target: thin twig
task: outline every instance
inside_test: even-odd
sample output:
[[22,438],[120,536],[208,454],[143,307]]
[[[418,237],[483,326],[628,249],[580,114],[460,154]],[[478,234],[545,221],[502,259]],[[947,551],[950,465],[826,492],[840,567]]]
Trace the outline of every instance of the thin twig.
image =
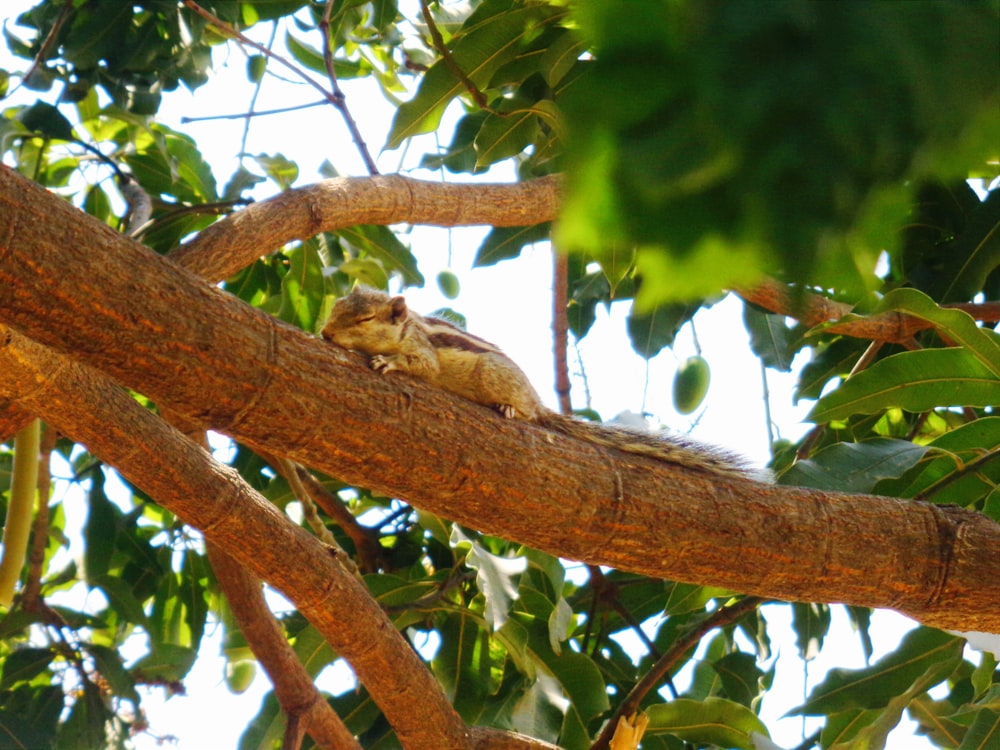
[[4,98],[12,96],[18,89],[22,87],[35,71],[40,67],[48,52],[55,43],[61,29],[73,9],[74,0],[65,0],[59,14],[42,43],[31,64],[17,85]]
[[591,747],[591,750],[606,750],[618,724],[619,716],[630,716],[637,711],[646,695],[657,688],[669,671],[688,650],[693,647],[711,630],[729,625],[761,604],[763,600],[757,597],[746,597],[733,605],[715,610],[674,641],[670,648],[639,681],[621,703],[606,724],[601,734]]
[[250,47],[275,60],[290,70],[303,81],[321,93],[325,100],[334,106],[341,114],[363,159],[370,174],[378,174],[377,169],[357,126],[345,104],[342,92],[336,91],[330,92],[298,66],[259,43],[252,40],[234,27],[218,18],[192,0],[182,0],[183,5],[209,22],[221,33],[234,39]]
[[323,17],[319,25],[323,38],[324,62],[333,95],[332,103],[340,112],[364,161],[370,176],[379,174],[378,170],[358,127],[346,105],[346,97],[339,85],[338,79],[335,71],[329,24],[330,16],[334,3],[327,2]]
[[231,114],[222,114],[195,117],[187,116],[180,117],[183,124],[220,120],[248,119],[254,117],[278,114],[283,114],[328,104],[328,100],[324,99],[319,101],[285,107],[263,110],[256,110],[247,112]]

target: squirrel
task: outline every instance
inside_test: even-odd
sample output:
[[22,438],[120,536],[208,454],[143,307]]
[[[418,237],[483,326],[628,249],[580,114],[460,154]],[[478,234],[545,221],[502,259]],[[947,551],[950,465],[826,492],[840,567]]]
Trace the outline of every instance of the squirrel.
[[494,409],[505,418],[525,420],[575,438],[628,453],[637,454],[718,476],[748,479],[763,479],[760,474],[746,467],[739,458],[686,439],[640,432],[576,419],[546,408],[524,372],[496,346],[441,319],[421,316],[409,309],[404,298],[360,286],[335,302],[330,316],[321,331],[323,338],[341,347],[368,355],[371,369],[383,374],[397,371],[409,374],[474,402]]

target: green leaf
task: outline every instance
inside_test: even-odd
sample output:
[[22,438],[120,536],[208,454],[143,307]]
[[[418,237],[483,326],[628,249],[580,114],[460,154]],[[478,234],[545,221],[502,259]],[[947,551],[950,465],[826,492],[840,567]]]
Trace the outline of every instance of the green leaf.
[[751,710],[738,703],[724,699],[711,697],[702,701],[680,698],[670,702],[650,705],[645,710],[650,722],[646,731],[647,735],[670,734],[692,744],[710,743],[721,747],[753,750],[752,734],[769,735],[766,726]]
[[3,660],[2,671],[2,678],[0,678],[0,690],[10,690],[13,685],[19,682],[28,682],[46,670],[56,655],[51,649],[43,648],[21,648],[13,651]]
[[472,267],[482,267],[492,265],[502,260],[517,257],[525,245],[546,240],[549,236],[550,228],[549,223],[523,227],[495,227],[489,232],[478,250]]
[[[501,6],[498,11],[488,16],[490,3],[484,3],[456,35],[451,53],[452,60],[477,87],[485,86],[498,68],[512,58],[519,48],[535,34],[538,26],[563,10],[547,4],[531,5],[506,9]],[[435,129],[447,104],[466,90],[464,84],[456,78],[448,64],[439,59],[425,74],[414,97],[399,107],[394,118],[386,147],[394,150],[406,139]]]
[[441,644],[431,662],[431,667],[449,699],[467,722],[476,723],[491,685],[490,673],[492,664],[488,634],[480,618],[460,612],[447,617],[437,629],[441,639]]
[[90,750],[109,747],[108,739],[106,735],[106,724],[113,718],[105,704],[100,689],[88,680],[76,698],[67,720],[59,726],[58,740],[56,746],[57,750]]
[[741,652],[734,652],[726,655],[712,665],[720,677],[727,698],[752,709],[763,689],[762,682],[765,674],[757,666],[757,660],[754,655]]
[[987,750],[1000,746],[1000,711],[985,709],[981,709],[977,713],[973,722],[966,733],[958,750]]
[[45,102],[38,101],[20,112],[18,118],[28,130],[50,138],[54,138],[67,141],[75,140],[71,123],[57,108]]
[[969,314],[957,309],[941,308],[929,297],[918,290],[904,288],[890,291],[878,305],[875,313],[889,311],[902,312],[933,324],[938,331],[947,339],[971,352],[995,377],[1000,378],[1000,335],[990,330],[980,327]]
[[845,419],[855,414],[873,414],[895,406],[915,413],[948,406],[989,406],[1000,403],[1000,378],[973,353],[966,349],[948,348],[904,352],[887,357],[853,376],[830,394],[821,398],[807,418],[816,423]]
[[832,669],[821,684],[816,687],[803,705],[788,714],[793,715],[808,715],[831,714],[846,710],[884,708],[897,696],[909,690],[918,680],[931,686],[950,674],[960,662],[964,641],[941,631],[923,627],[908,632],[897,649],[869,667],[856,670]]
[[142,657],[129,668],[132,672],[143,680],[160,680],[170,682],[181,681],[190,670],[198,653],[189,648],[166,643],[154,644],[151,651]]
[[85,546],[84,555],[84,572],[91,583],[105,576],[108,572],[116,541],[121,513],[109,500],[104,491],[104,474],[98,470],[91,473],[92,486],[88,496],[89,509],[84,529]]
[[673,303],[661,305],[650,311],[640,311],[635,303],[626,321],[627,330],[632,347],[639,355],[647,359],[654,357],[664,348],[672,345],[679,329],[689,320],[696,308],[686,304]]
[[831,617],[829,605],[817,603],[792,603],[792,625],[796,635],[796,643],[800,656],[804,661],[808,661],[816,657],[822,648],[824,638],[829,632],[831,621]]
[[538,121],[538,114],[531,106],[531,102],[515,101],[510,106],[504,107],[503,113],[490,113],[476,137],[474,143],[477,155],[476,168],[487,167],[495,163],[522,153],[534,140],[539,128]]
[[387,226],[359,225],[354,227],[337,230],[337,234],[365,252],[381,261],[389,271],[398,271],[407,286],[423,286],[424,278],[418,269],[416,260],[412,253]]
[[785,316],[767,313],[748,305],[744,309],[744,323],[750,335],[750,344],[752,350],[766,366],[785,372],[790,371],[796,346],[801,340],[801,335],[787,323]]
[[308,240],[297,247],[284,253],[289,262],[288,272],[282,277],[280,304],[274,315],[284,321],[310,332],[316,330],[317,323],[325,289],[324,265],[315,240]]
[[928,447],[907,441],[887,438],[877,438],[859,443],[838,443],[824,448],[808,459],[796,461],[781,477],[781,482],[785,484],[848,492],[870,493],[876,484],[883,479],[899,477],[918,462],[928,452]]
[[141,702],[135,687],[135,681],[131,673],[126,669],[121,656],[116,650],[109,647],[91,643],[83,646],[94,660],[97,671],[107,684],[113,694],[131,701],[135,707]]
[[899,497],[922,497],[929,500],[936,500],[936,486],[940,485],[945,494],[945,501],[966,507],[981,500],[996,488],[1000,478],[1000,461],[984,462],[973,472],[968,472],[956,480],[953,476],[956,472],[964,472],[970,463],[982,457],[1000,445],[1000,417],[983,417],[972,422],[960,425],[930,442],[925,448],[927,452],[917,471],[912,471],[895,481],[886,482],[878,486],[879,492]]

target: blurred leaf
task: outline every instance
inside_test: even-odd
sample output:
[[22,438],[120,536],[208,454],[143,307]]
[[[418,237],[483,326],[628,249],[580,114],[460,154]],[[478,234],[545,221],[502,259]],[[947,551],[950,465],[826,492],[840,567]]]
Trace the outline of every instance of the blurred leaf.
[[[923,4],[892,5],[791,2],[747,5],[742,3],[622,3],[597,0],[573,6],[574,18],[595,54],[584,85],[577,85],[561,103],[570,129],[567,196],[558,235],[561,246],[599,255],[607,244],[630,242],[641,249],[638,268],[657,282],[643,287],[648,303],[705,296],[723,287],[752,282],[755,272],[766,271],[826,288],[849,289],[854,296],[879,285],[874,267],[881,252],[895,245],[892,229],[905,223],[908,200],[898,185],[920,159],[959,147],[965,124],[987,118],[996,132],[997,78],[980,64],[995,48],[996,4],[949,5]],[[977,147],[951,166],[956,176],[987,160],[996,146],[976,137]],[[874,104],[860,114],[852,105],[861,96]]]
[[47,648],[29,648],[16,649],[3,660],[2,669],[2,678],[0,678],[0,690],[8,690],[15,684],[19,682],[29,682],[35,677],[46,670],[55,657],[54,651]]
[[55,106],[39,101],[20,112],[18,118],[28,130],[46,137],[69,141],[75,140],[71,123]]

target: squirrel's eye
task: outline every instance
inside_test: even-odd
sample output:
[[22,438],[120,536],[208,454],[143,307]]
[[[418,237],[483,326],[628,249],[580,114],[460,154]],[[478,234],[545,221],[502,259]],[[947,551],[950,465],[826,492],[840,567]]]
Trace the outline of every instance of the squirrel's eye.
[[356,323],[359,323],[358,324],[374,320],[375,316],[373,315],[370,315],[366,316],[357,318]]

